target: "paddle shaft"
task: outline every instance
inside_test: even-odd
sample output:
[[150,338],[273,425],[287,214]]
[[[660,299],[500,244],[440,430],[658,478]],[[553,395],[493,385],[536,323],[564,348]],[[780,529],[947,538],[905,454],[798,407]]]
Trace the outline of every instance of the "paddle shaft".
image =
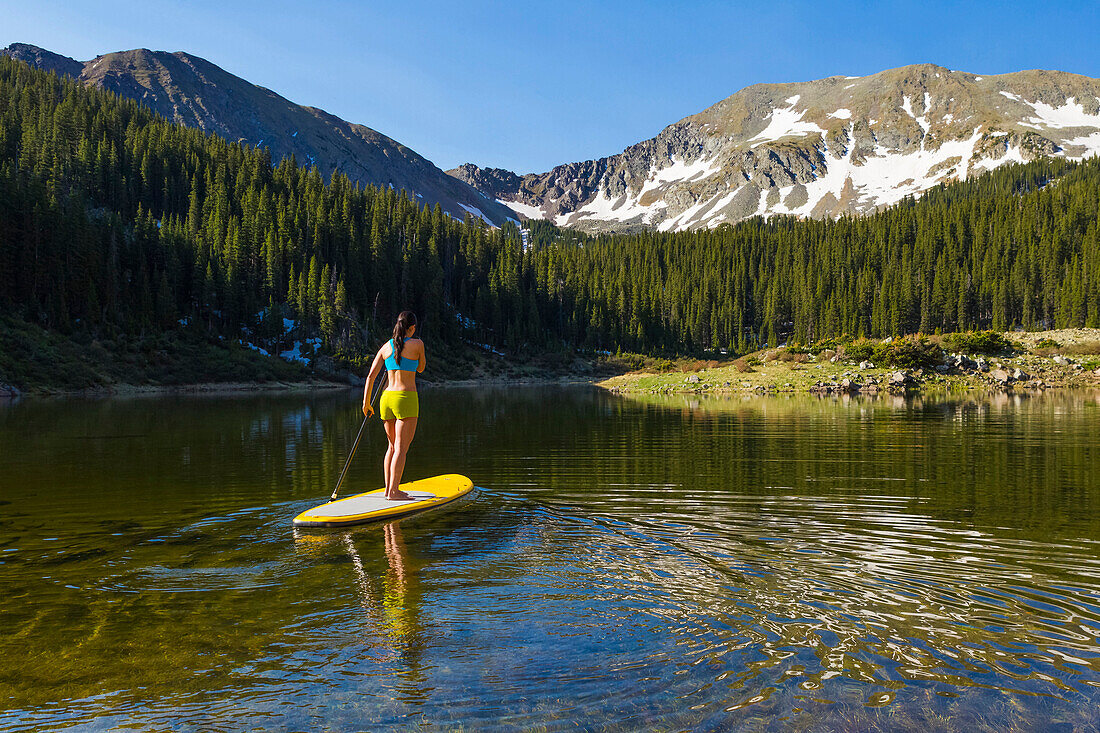
[[[355,454],[363,433],[368,421],[368,416],[364,415],[364,418],[357,435],[351,450],[340,475],[337,483],[330,497],[330,501],[334,501],[338,494],[341,486]],[[371,400],[372,406],[379,392],[376,385]],[[379,380],[377,384],[379,386],[383,383]]]

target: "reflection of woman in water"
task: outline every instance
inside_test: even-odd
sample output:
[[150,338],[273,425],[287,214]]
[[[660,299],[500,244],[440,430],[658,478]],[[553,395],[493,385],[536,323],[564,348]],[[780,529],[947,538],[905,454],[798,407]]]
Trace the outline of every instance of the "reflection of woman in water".
[[[403,666],[414,688],[402,692],[414,695],[419,693],[418,685],[423,682],[420,661],[425,645],[422,630],[419,625],[420,592],[418,570],[410,561],[398,521],[392,521],[383,526],[384,554],[388,564],[380,590],[365,569],[350,534],[344,536],[344,544],[356,570],[364,608],[378,625],[378,630],[399,655]],[[381,595],[381,604],[377,603],[379,591]]]
[[390,566],[384,580],[383,595],[383,605],[386,621],[396,639],[402,639],[410,633],[413,621],[409,604],[409,584],[412,576],[407,570],[405,561],[406,550],[398,522],[393,522],[386,525],[384,529],[385,554]]

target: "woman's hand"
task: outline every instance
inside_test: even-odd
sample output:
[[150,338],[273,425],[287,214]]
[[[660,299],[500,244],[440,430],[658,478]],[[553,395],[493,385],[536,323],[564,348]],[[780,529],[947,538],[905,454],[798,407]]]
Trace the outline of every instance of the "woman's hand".
[[372,416],[375,411],[372,404],[369,400],[364,400],[363,407],[363,412],[364,416],[368,418]]

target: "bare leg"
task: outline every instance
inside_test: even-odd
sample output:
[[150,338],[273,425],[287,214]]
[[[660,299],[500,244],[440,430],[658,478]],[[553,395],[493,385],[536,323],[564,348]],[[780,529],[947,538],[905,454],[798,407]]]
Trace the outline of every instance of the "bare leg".
[[384,460],[384,485],[386,488],[388,497],[388,489],[390,482],[390,477],[391,465],[394,452],[394,445],[396,433],[395,419],[392,419],[384,421],[384,426],[388,441],[388,446]]
[[386,495],[388,499],[398,500],[410,498],[408,494],[399,490],[408,449],[415,433],[417,418],[396,419],[395,439],[393,443],[393,454],[389,471]]

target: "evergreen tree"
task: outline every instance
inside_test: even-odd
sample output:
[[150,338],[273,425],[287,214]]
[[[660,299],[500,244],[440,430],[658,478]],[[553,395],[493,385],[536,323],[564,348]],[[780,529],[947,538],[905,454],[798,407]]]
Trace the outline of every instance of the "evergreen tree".
[[515,226],[491,229],[478,220],[460,221],[388,188],[356,187],[337,171],[326,185],[320,172],[289,159],[273,164],[266,152],[167,122],[139,104],[0,57],[0,281],[0,313],[62,331],[78,328],[105,335],[175,328],[181,316],[192,314],[219,338],[236,339],[248,328],[275,339],[284,314],[299,320],[304,337],[321,334],[328,350],[361,348],[360,333],[380,338],[399,309],[418,310],[424,336],[458,343],[461,338],[506,350],[581,348],[694,354],[723,347],[743,351],[788,340],[808,341],[842,334],[878,336],[922,330],[1100,325],[1100,160],[1039,159],[943,186],[870,216],[829,221],[755,218],[710,230],[590,236],[543,221],[527,222],[527,248]]

